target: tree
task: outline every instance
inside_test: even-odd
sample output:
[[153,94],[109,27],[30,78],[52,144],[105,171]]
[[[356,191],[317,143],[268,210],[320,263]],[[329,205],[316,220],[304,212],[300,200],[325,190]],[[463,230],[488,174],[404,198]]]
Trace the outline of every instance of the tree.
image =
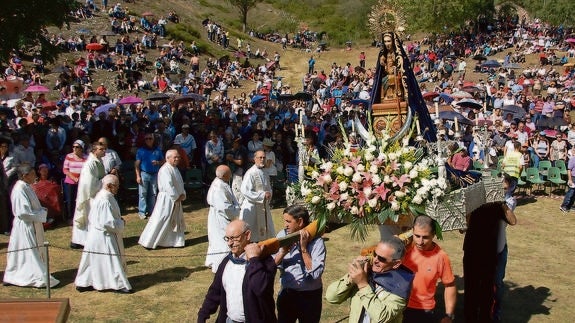
[[49,44],[46,35],[45,28],[49,26],[54,26],[61,27],[71,21],[70,12],[79,6],[79,2],[72,0],[3,0],[0,12],[0,54],[0,60],[5,60],[13,49],[20,49],[26,46],[40,45],[41,50],[45,53],[49,51]]
[[257,4],[258,3],[262,1],[263,0],[228,0],[229,3],[233,6],[239,9],[241,15],[243,32],[246,32],[247,21],[247,17],[249,10],[253,9]]

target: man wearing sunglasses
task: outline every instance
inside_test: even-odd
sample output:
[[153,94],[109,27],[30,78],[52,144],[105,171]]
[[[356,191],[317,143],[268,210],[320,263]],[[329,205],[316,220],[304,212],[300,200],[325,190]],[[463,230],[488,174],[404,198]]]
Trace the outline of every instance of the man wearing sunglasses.
[[359,256],[349,266],[349,271],[345,276],[329,285],[326,291],[326,301],[335,304],[339,304],[351,297],[349,321],[354,323],[363,322],[402,322],[402,314],[407,304],[411,290],[414,274],[406,267],[401,264],[406,251],[404,243],[397,237],[393,236],[378,243],[371,257]]
[[[448,255],[433,241],[436,233],[436,222],[430,217],[426,215],[421,215],[415,218],[413,229],[413,242],[407,248],[404,264],[415,273],[412,290],[407,307],[404,312],[404,323],[434,322],[449,323],[454,319],[454,314],[457,295],[457,290],[455,284],[455,280]],[[444,286],[444,290],[445,312],[438,312],[435,308],[435,296],[438,280],[440,280]]]

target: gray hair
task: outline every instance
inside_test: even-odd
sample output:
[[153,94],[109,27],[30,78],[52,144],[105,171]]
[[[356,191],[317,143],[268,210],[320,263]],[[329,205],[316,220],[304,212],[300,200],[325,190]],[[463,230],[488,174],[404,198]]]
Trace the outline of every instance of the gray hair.
[[176,155],[179,152],[175,149],[169,149],[168,151],[167,149],[166,156],[166,160],[171,157]]
[[18,178],[21,179],[31,171],[35,169],[29,164],[27,163],[21,163],[17,168],[17,170]]
[[406,252],[406,248],[404,242],[399,238],[395,236],[392,236],[392,237],[382,240],[380,243],[388,246],[394,250],[393,257],[392,255],[393,260],[401,260],[404,256]]

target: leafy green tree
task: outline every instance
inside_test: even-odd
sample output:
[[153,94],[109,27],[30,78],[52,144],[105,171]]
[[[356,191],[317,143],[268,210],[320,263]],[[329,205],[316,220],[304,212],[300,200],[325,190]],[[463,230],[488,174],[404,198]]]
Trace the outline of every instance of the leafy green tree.
[[70,12],[76,8],[80,4],[74,0],[3,0],[0,12],[0,59],[6,59],[9,55],[10,51],[27,46],[40,45],[42,51],[45,53],[49,51],[49,44],[46,38],[45,27],[52,26],[56,26],[61,27],[71,21]]
[[253,9],[257,4],[258,3],[263,1],[261,0],[228,0],[228,2],[239,10],[241,15],[243,32],[246,32],[247,20],[247,18],[249,10]]

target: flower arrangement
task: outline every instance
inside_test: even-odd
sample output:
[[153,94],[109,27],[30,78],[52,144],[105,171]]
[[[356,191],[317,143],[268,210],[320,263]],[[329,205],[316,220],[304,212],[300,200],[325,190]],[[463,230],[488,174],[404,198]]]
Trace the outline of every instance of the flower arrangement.
[[397,222],[400,216],[407,214],[415,215],[424,213],[426,203],[445,194],[448,187],[445,178],[438,178],[432,169],[436,169],[435,161],[425,155],[425,148],[409,146],[409,135],[399,141],[391,142],[389,134],[385,131],[379,140],[371,133],[363,146],[356,146],[345,136],[345,148],[333,149],[330,161],[323,161],[318,164],[306,167],[304,180],[293,184],[290,188],[297,199],[304,201],[322,228],[329,219],[350,223],[352,238],[366,239],[369,224],[382,224],[387,221]]

